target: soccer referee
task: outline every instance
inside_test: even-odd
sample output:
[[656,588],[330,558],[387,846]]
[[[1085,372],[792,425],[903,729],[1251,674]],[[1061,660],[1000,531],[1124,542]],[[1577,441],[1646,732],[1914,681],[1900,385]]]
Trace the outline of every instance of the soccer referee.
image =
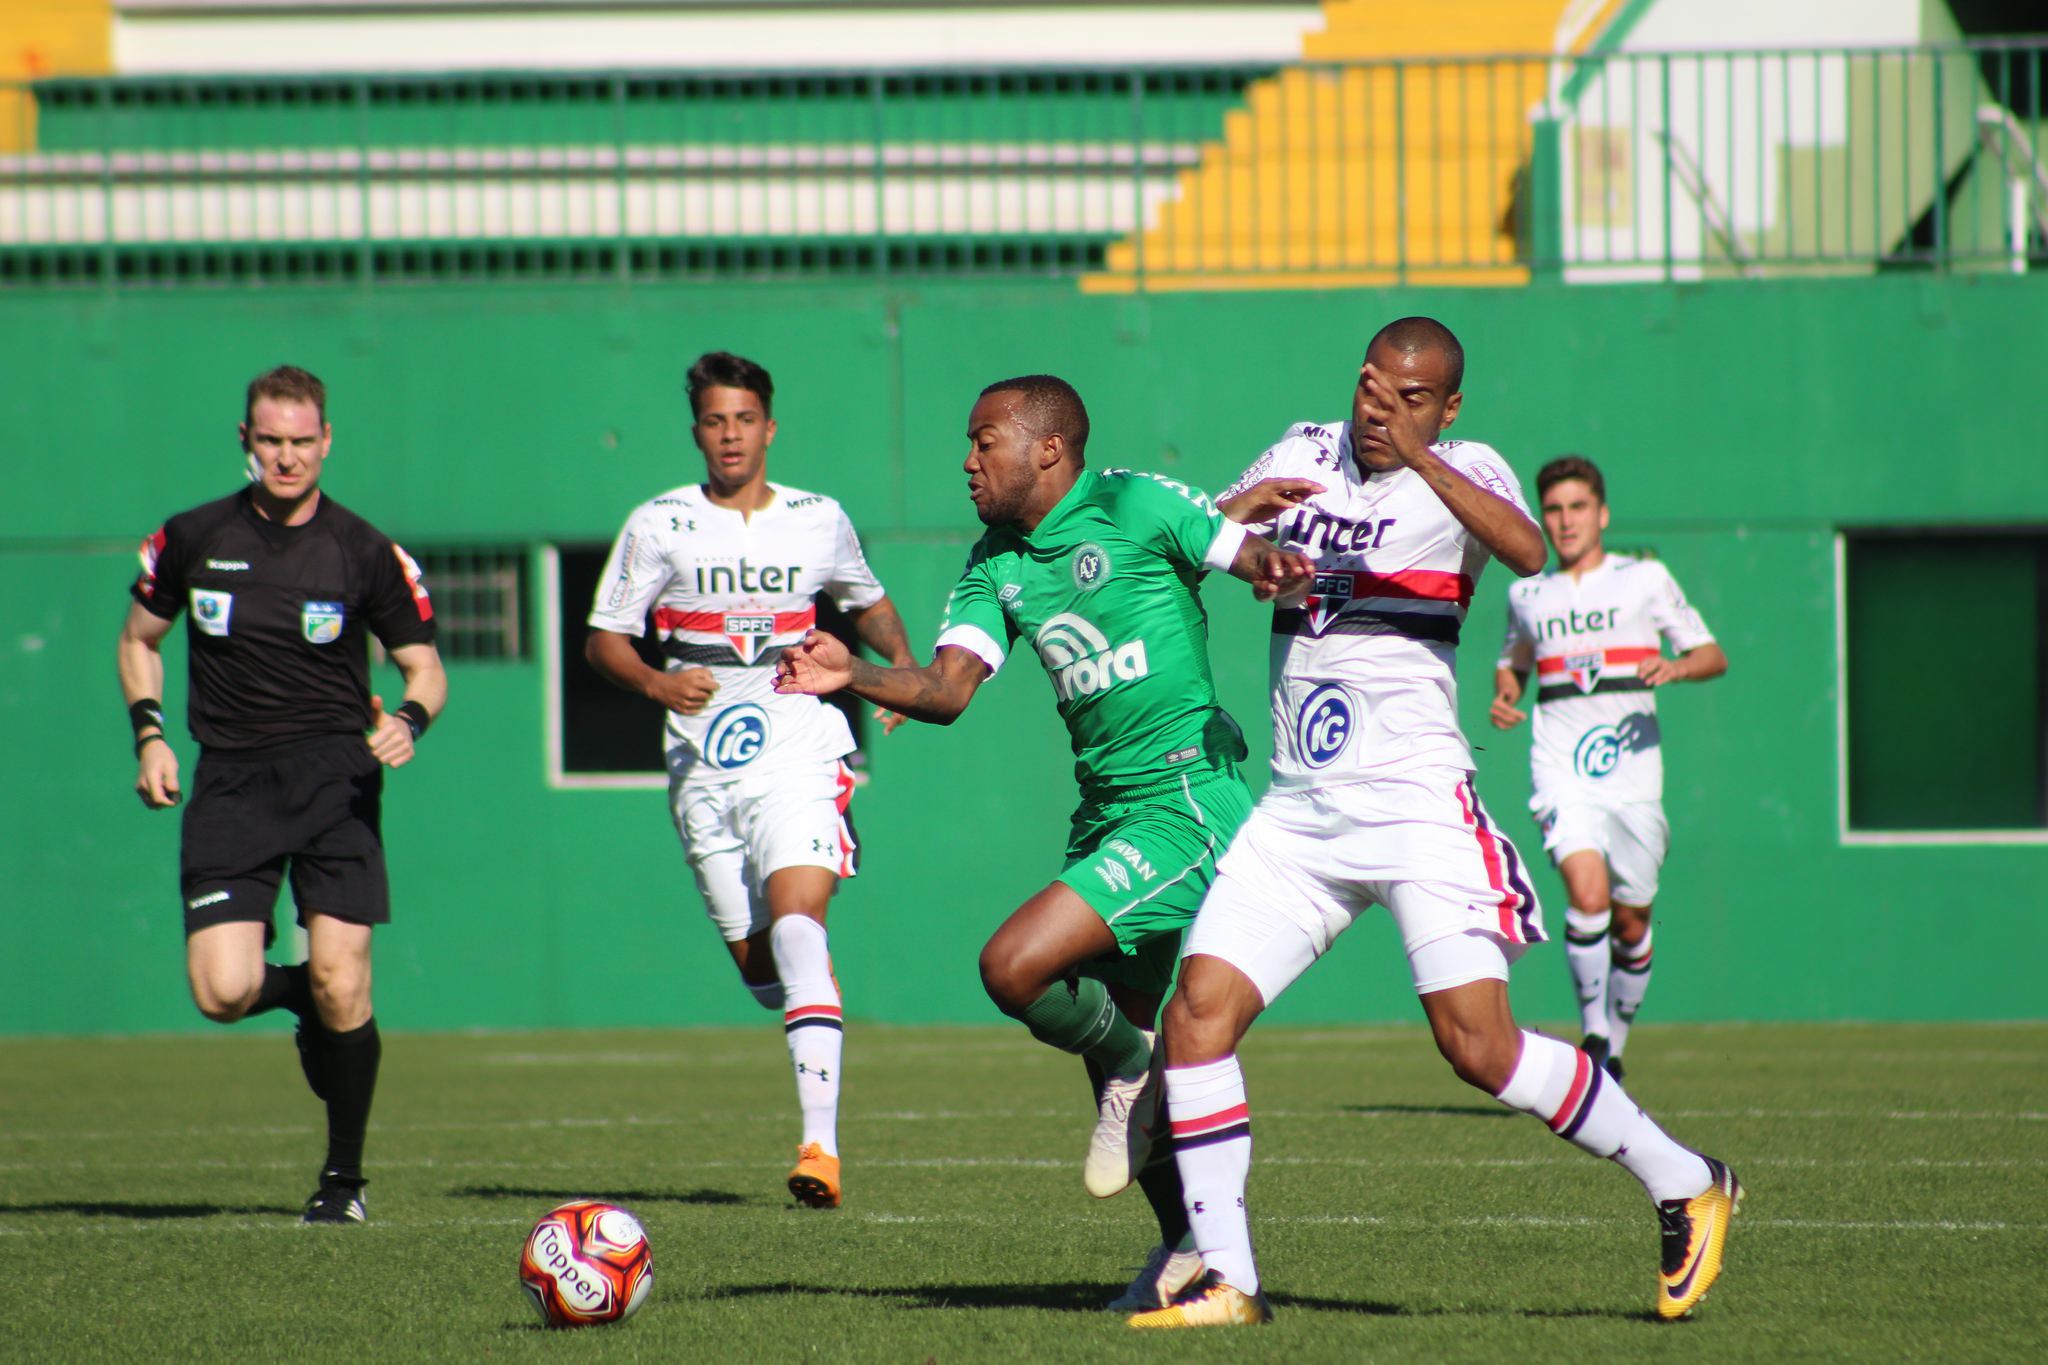
[[[311,1089],[327,1104],[329,1143],[320,1181],[302,1216],[307,1224],[366,1222],[361,1154],[382,1050],[371,1003],[370,932],[390,917],[380,822],[382,768],[410,762],[417,741],[446,703],[446,677],[435,646],[431,605],[416,563],[394,542],[319,490],[332,439],[323,384],[310,373],[287,365],[261,374],[248,385],[240,433],[251,487],[173,517],[142,543],[142,569],[119,646],[119,674],[135,732],[138,795],[152,811],[180,803],[179,762],[164,730],[161,645],[182,609],[190,612],[188,721],[201,752],[182,831],[181,860],[189,984],[200,1012],[223,1024],[281,1007],[297,1014],[300,1060]],[[310,952],[303,967],[268,964],[275,899],[287,870]],[[365,635],[380,639],[405,679],[405,698],[389,712],[370,691]]]

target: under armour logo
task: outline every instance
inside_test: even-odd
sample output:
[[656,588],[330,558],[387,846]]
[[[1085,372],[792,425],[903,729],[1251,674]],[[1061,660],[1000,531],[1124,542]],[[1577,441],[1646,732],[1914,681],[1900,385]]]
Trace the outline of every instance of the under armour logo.
[[829,1071],[823,1068],[811,1068],[803,1063],[797,1063],[796,1070],[799,1075],[809,1074],[814,1075],[822,1082],[829,1082],[830,1078]]
[[823,839],[813,839],[810,844],[814,853],[829,853],[833,851],[830,842]]
[[1205,1212],[1205,1204],[1201,1201],[1192,1201],[1189,1207],[1192,1214],[1201,1214]]

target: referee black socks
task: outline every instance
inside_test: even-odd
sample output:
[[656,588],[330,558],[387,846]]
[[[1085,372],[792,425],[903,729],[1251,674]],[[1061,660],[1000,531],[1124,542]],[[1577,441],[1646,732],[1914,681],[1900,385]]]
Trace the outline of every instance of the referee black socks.
[[328,1113],[329,1141],[324,1171],[358,1187],[362,1182],[362,1157],[368,1120],[381,1057],[381,1040],[374,1017],[358,1028],[336,1034],[310,1019],[302,1032],[309,1057],[309,1075],[317,1069]]
[[266,963],[263,979],[255,1001],[243,1017],[252,1017],[280,1008],[286,1009],[303,1020],[313,1011],[307,966],[303,964],[284,966]]

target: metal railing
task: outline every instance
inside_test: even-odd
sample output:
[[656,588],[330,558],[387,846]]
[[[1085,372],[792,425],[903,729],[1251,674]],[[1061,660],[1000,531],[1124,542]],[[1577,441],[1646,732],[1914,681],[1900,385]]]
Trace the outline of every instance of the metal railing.
[[2047,42],[1897,49],[1595,54],[1296,65],[1283,68],[854,73],[738,76],[661,73],[322,78],[69,80],[0,87],[0,284],[66,280],[110,286],[201,278],[392,279],[451,276],[1033,271],[1077,275],[1095,289],[1420,282],[1513,282],[1544,274],[1582,282],[1925,268],[2025,269],[2048,253]]

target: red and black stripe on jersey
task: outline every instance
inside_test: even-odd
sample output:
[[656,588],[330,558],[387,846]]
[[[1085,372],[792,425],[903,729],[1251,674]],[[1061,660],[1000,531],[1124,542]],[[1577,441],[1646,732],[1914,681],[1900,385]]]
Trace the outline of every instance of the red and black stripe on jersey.
[[145,609],[166,620],[186,611],[189,619],[189,722],[193,735],[207,749],[229,751],[273,749],[368,729],[371,714],[367,638],[373,632],[388,649],[434,641],[433,608],[415,562],[389,538],[324,493],[311,520],[294,527],[271,522],[256,512],[248,489],[171,517],[141,545],[142,571],[130,592]]

